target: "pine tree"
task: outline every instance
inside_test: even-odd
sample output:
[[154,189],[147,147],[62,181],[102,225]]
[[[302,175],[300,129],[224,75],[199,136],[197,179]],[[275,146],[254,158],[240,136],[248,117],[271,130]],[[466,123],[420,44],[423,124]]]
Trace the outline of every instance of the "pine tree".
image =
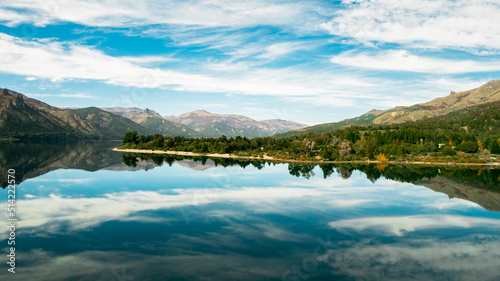
[[497,141],[493,140],[491,145],[490,148],[490,152],[493,154],[500,154],[500,146]]

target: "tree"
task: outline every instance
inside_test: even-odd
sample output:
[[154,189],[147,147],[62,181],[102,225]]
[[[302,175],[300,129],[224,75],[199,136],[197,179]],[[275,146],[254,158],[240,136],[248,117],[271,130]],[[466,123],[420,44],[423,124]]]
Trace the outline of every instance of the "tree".
[[377,155],[377,160],[383,162],[387,162],[389,160],[383,153],[379,153],[381,154]]
[[126,133],[123,139],[123,143],[124,145],[128,143],[131,144],[137,144],[137,135],[138,135],[137,131],[131,131]]
[[491,145],[490,146],[490,152],[493,154],[500,154],[500,146],[497,141],[493,140]]
[[459,145],[457,146],[457,150],[462,151],[468,153],[475,153],[478,151],[478,147],[477,143],[470,141],[464,141]]
[[446,156],[454,156],[456,155],[456,151],[450,146],[445,146],[442,151],[443,155]]

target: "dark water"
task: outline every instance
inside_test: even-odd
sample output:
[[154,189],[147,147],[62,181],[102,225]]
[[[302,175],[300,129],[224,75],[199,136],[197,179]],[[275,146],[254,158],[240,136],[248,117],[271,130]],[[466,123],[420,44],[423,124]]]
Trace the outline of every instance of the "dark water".
[[[1,185],[6,187],[7,169],[15,169],[17,183],[16,275],[7,272],[8,228],[4,226],[0,239],[3,260],[0,272],[0,280],[313,280],[500,280],[500,171],[486,167],[471,169],[457,169],[442,167],[336,165],[308,166],[202,158],[192,159],[153,156],[141,159],[109,150],[118,143],[101,142],[69,144],[36,144],[2,143],[0,150]],[[7,189],[3,189],[3,200],[7,204]],[[5,211],[4,225],[8,225]]]

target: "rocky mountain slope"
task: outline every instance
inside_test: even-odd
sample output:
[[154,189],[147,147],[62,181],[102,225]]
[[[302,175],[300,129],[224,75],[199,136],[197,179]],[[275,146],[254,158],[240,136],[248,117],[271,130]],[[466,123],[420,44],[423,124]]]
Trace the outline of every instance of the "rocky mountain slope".
[[153,110],[147,109],[120,107],[101,108],[101,109],[130,119],[135,122],[143,126],[160,132],[166,135],[173,136],[196,137],[218,137],[225,135],[228,137],[245,136],[250,138],[254,137],[269,136],[276,133],[285,132],[306,127],[307,125],[295,122],[277,119],[258,121],[242,115],[224,115],[212,113],[202,110],[190,112],[177,116],[162,116]]
[[377,115],[372,122],[374,124],[392,124],[416,121],[426,118],[443,115],[460,109],[498,101],[500,100],[500,80],[493,80],[475,89],[461,92],[452,92],[447,96],[435,99],[428,102],[407,107],[397,107]]
[[153,110],[147,109],[149,108],[143,109],[142,109],[135,107],[108,107],[106,108],[101,108],[102,110],[110,112],[117,115],[125,117],[132,120],[133,121],[140,124],[146,122],[148,118],[154,118],[152,117],[162,118],[162,116]]
[[160,117],[150,117],[139,124],[145,127],[167,136],[173,136],[194,137],[204,137],[204,135],[196,131],[185,125],[171,122],[164,119]]
[[277,137],[287,137],[306,133],[319,132],[329,132],[355,125],[377,125],[396,124],[419,121],[427,118],[431,118],[445,115],[449,113],[468,108],[494,103],[500,101],[500,80],[493,80],[475,89],[461,92],[452,92],[447,96],[435,99],[431,101],[424,103],[406,107],[402,106],[387,110],[372,110],[358,117],[348,119],[338,122],[321,124],[280,134],[274,135]]
[[198,110],[177,116],[164,116],[163,119],[176,123],[183,124],[197,131],[210,136],[219,136],[222,134],[229,136],[243,135],[248,137],[267,136],[273,135],[273,134],[306,127],[307,125],[295,122],[277,119],[258,121],[242,115],[224,115],[212,113],[202,110]]
[[22,94],[6,89],[0,89],[0,138],[34,138],[55,139],[59,140],[66,139],[121,139],[126,132],[133,130],[147,134],[155,132],[142,126],[126,118],[110,113],[94,107],[78,109],[63,109],[51,106],[35,99],[29,98]]
[[101,109],[114,114],[125,117],[139,124],[144,127],[153,130],[154,132],[163,134],[167,136],[199,137],[204,137],[204,135],[197,132],[191,128],[183,124],[176,123],[166,120],[158,113],[153,110],[147,109],[142,109],[135,107],[110,107],[106,108],[101,108]]
[[59,118],[47,112],[29,104],[25,100],[23,95],[6,89],[0,89],[0,137],[4,138],[15,137],[25,137],[29,135],[34,136],[43,136],[51,137],[65,135],[80,135],[79,132],[74,129]]

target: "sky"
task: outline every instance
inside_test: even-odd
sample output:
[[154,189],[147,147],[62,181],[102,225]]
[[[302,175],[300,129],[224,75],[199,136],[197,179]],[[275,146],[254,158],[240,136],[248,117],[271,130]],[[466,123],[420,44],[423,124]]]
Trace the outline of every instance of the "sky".
[[387,0],[345,1],[231,0],[140,0],[1,0],[0,5],[0,87],[14,90],[59,107],[132,107],[149,108],[163,115],[177,115],[199,109],[221,114],[241,114],[258,120],[273,119],[286,119],[311,125],[337,121],[358,116],[372,109],[385,109],[424,102],[447,95],[452,91],[468,90],[500,77],[500,0]]

